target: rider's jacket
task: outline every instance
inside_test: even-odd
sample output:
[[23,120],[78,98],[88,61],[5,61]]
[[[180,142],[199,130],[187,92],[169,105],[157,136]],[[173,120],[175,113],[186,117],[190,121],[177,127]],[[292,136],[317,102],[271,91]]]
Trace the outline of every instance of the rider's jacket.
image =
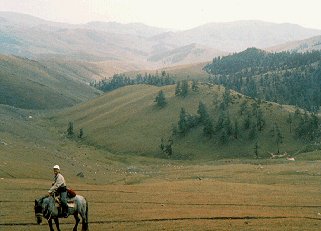
[[59,193],[62,192],[66,191],[66,183],[64,178],[59,172],[56,176],[55,174],[53,181],[54,180],[52,184],[52,186],[49,190],[48,192],[50,193],[57,192]]

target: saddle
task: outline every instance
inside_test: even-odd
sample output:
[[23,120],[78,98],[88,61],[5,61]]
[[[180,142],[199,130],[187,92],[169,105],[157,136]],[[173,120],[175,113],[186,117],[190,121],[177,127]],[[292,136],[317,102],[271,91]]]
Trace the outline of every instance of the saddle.
[[[74,200],[73,200],[76,195],[76,192],[75,194],[74,190],[68,188],[67,191],[67,204],[69,208],[74,208],[75,206]],[[58,194],[55,194],[54,197],[55,201],[55,205],[57,208],[61,208],[61,200],[59,192]]]

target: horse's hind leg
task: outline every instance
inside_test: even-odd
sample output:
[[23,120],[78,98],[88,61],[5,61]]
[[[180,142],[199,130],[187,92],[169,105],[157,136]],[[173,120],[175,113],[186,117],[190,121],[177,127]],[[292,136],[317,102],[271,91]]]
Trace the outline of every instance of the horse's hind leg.
[[88,231],[88,223],[84,218],[82,221],[82,231]]
[[58,218],[54,218],[54,220],[57,230],[60,231],[59,223],[59,219]]
[[88,204],[86,201],[86,207],[84,208],[83,209],[80,213],[80,214],[82,218],[82,231],[86,231],[90,230],[88,228]]
[[78,213],[75,213],[74,216],[76,222],[74,227],[73,230],[73,231],[77,231],[78,223],[79,225],[80,220],[78,216]]

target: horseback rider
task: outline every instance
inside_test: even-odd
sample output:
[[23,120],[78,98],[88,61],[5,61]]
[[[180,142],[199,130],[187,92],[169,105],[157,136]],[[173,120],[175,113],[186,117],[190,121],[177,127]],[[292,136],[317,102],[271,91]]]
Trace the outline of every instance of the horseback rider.
[[57,193],[60,194],[62,210],[63,217],[68,217],[68,213],[67,196],[67,189],[65,180],[63,176],[60,172],[60,168],[59,165],[55,165],[53,168],[54,174],[54,180],[51,187],[48,192],[49,196],[53,195],[53,193]]

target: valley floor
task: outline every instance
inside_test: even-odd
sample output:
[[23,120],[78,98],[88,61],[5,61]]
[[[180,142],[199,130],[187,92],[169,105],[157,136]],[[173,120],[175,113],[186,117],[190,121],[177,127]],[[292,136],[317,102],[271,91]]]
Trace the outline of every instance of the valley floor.
[[[86,197],[89,202],[89,227],[91,231],[106,230],[248,230],[320,230],[321,216],[317,214],[321,212],[320,181],[321,172],[320,168],[321,162],[298,161],[294,162],[279,161],[262,163],[242,163],[238,161],[222,161],[205,164],[166,164],[154,166],[154,170],[143,176],[135,170],[129,171],[124,176],[124,181],[113,183],[78,182],[72,184],[72,188],[78,193]],[[45,220],[42,226],[36,225],[33,208],[35,199],[45,194],[50,182],[43,179],[21,178],[0,178],[0,230],[13,230],[17,231],[26,230],[49,230]],[[71,230],[74,223],[73,217],[61,220],[61,230]]]

